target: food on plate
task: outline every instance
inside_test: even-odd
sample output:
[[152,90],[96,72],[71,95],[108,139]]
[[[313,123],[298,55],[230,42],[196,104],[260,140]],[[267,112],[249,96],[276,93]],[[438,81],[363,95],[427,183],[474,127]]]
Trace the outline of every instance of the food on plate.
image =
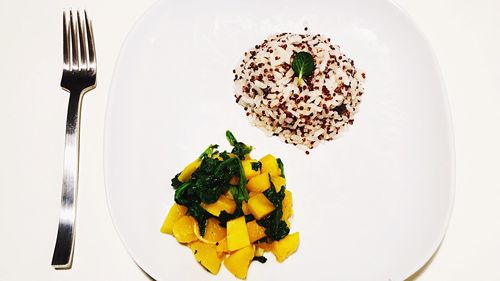
[[240,64],[233,70],[234,76],[234,87],[236,103],[243,107],[251,123],[265,132],[269,136],[276,136],[286,143],[292,144],[308,152],[322,142],[333,140],[350,124],[354,123],[354,116],[358,109],[364,90],[365,73],[356,69],[354,61],[341,52],[340,47],[332,44],[330,38],[322,35],[285,33],[278,33],[270,36],[261,43],[244,53],[244,57]]
[[196,259],[205,269],[213,274],[218,274],[222,263],[236,278],[245,279],[252,261],[267,262],[264,252],[272,252],[278,262],[282,262],[297,250],[299,243],[299,232],[290,234],[290,220],[293,213],[292,206],[292,193],[287,189],[283,161],[269,154],[258,160],[251,158],[252,147],[238,141],[231,132],[227,130],[226,137],[232,148],[231,152],[218,150],[218,145],[210,145],[199,157],[189,164],[171,180],[175,191],[174,202],[160,230],[163,233],[173,235],[177,241],[189,247]]

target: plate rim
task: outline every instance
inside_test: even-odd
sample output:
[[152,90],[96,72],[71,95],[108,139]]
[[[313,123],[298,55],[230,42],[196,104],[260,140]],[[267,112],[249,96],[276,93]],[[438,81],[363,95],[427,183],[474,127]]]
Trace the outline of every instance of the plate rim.
[[[440,232],[435,241],[429,249],[431,250],[424,257],[422,261],[415,265],[415,267],[402,276],[402,281],[412,277],[431,263],[433,258],[438,252],[446,236],[450,223],[454,209],[456,192],[456,158],[455,135],[453,119],[450,104],[449,95],[443,75],[442,68],[435,51],[429,39],[408,11],[404,8],[395,0],[379,0],[379,1],[388,3],[397,9],[409,22],[428,49],[430,54],[432,63],[437,72],[437,76],[442,93],[441,98],[443,102],[445,120],[447,124],[447,131],[450,170],[449,175],[450,179],[449,192],[449,206],[446,212],[446,217]],[[132,260],[144,274],[156,280],[161,280],[149,267],[148,265],[137,259],[133,251],[127,244],[123,235],[119,229],[111,206],[110,188],[111,184],[108,176],[108,148],[109,142],[111,102],[116,88],[116,79],[119,67],[124,55],[125,50],[134,34],[150,14],[163,2],[171,2],[171,0],[156,0],[137,18],[122,42],[118,55],[115,61],[110,84],[106,101],[106,108],[104,124],[103,150],[102,154],[103,160],[103,171],[106,199],[106,205],[114,228],[123,246]]]

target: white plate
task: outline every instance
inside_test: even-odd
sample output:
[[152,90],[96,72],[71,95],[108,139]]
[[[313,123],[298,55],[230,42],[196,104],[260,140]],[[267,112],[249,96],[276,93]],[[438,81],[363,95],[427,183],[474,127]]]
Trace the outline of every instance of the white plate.
[[[159,229],[173,201],[170,179],[211,142],[226,146],[224,131],[229,128],[241,140],[256,146],[255,157],[271,152],[282,158],[286,166],[288,189],[293,192],[295,214],[292,231],[301,231],[301,243],[298,252],[282,264],[277,264],[272,257],[267,264],[252,264],[248,280],[302,280],[307,276],[312,280],[402,280],[416,271],[431,257],[443,238],[452,207],[454,190],[454,155],[449,111],[444,87],[436,61],[430,47],[408,16],[392,3],[384,0],[331,1],[253,0],[178,1],[164,0],[154,5],[132,30],[122,50],[113,80],[107,118],[105,151],[107,191],[110,211],[117,230],[131,256],[145,271],[157,280],[235,280],[223,267],[215,278],[198,266],[189,250],[177,244],[174,238],[160,233]],[[367,73],[366,92],[354,125],[337,141],[322,145],[307,156],[301,151],[274,138],[269,138],[248,123],[241,108],[235,104],[232,91],[232,70],[247,49],[260,42],[269,34],[284,31],[300,33],[306,24],[312,32],[326,34]]]

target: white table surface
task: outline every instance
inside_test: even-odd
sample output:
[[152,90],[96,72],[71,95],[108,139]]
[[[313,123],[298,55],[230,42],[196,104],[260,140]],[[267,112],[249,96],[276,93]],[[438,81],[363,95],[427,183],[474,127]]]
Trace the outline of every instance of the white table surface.
[[[114,66],[122,43],[130,28],[155,0],[105,0],[70,1],[0,0],[0,260],[0,280],[148,280],[127,254],[113,227],[106,205],[103,174],[103,135],[107,95]],[[441,248],[429,265],[409,280],[422,281],[500,280],[500,164],[500,85],[500,0],[396,0],[409,13],[424,32],[435,50],[447,85],[454,123],[456,142],[456,202],[449,229]],[[54,271],[50,265],[57,228],[61,183],[65,119],[68,96],[59,87],[61,72],[61,10],[68,7],[85,7],[94,21],[98,60],[98,88],[85,97],[83,107],[77,237],[73,269],[66,271]]]

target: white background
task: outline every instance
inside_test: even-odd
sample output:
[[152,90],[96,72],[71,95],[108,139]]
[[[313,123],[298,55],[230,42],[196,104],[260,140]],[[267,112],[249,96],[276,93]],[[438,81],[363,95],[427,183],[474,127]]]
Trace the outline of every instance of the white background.
[[[0,258],[0,281],[9,280],[149,280],[128,256],[113,227],[107,210],[103,174],[103,135],[107,95],[114,66],[122,43],[132,25],[154,1],[150,0],[132,1],[82,1],[14,1],[0,0]],[[500,2],[496,0],[467,1],[439,0],[398,0],[399,5],[406,9],[426,35],[437,54],[448,90],[456,137],[457,181],[456,202],[448,232],[441,248],[429,265],[410,280],[415,281],[500,280],[500,182],[498,174],[500,154],[500,86],[497,82],[500,78]],[[85,7],[94,21],[98,60],[98,87],[84,98],[82,123],[80,179],[77,237],[73,269],[69,271],[54,271],[50,265],[57,228],[61,182],[65,119],[68,96],[59,88],[61,72],[61,10],[70,7]]]

